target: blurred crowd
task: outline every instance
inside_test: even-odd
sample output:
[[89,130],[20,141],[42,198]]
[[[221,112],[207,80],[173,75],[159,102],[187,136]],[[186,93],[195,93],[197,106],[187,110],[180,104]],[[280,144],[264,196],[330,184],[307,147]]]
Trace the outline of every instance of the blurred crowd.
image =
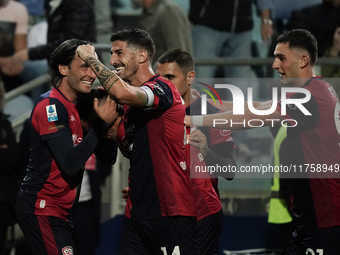
[[[154,61],[167,50],[173,48],[180,48],[192,53],[194,58],[234,57],[244,58],[272,56],[277,35],[289,29],[298,28],[305,28],[315,35],[319,42],[319,57],[338,57],[340,49],[339,4],[338,0],[287,1],[283,2],[278,0],[256,0],[226,1],[220,0],[208,1],[200,0],[187,2],[188,10],[183,9],[183,1],[157,0],[132,0],[98,1],[91,0],[81,1],[81,5],[75,0],[69,1],[19,0],[0,0],[0,76],[7,92],[47,72],[47,62],[51,53],[56,46],[66,39],[73,38],[84,39],[93,42],[108,43],[110,32],[123,28],[132,27],[140,27],[149,32],[154,40],[157,49]],[[245,65],[227,65],[223,66],[201,65],[196,68],[197,76],[202,78],[223,77],[241,78],[258,77],[273,77],[272,73],[262,72],[257,68]],[[320,74],[325,77],[339,77],[338,66],[322,66]],[[124,7],[128,6],[142,11],[129,16],[131,21],[126,22],[120,12],[124,12]],[[43,92],[49,89],[49,83],[27,94],[33,101]]]

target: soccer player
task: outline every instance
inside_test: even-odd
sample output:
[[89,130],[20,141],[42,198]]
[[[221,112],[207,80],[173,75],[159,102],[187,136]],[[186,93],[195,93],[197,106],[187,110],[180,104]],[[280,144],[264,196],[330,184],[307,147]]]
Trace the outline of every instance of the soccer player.
[[[108,99],[104,106],[98,107],[98,100],[94,104],[94,108],[99,117],[95,120],[92,127],[84,139],[80,120],[75,102],[82,93],[89,93],[96,76],[90,67],[76,53],[77,46],[89,43],[82,40],[71,39],[64,42],[52,53],[50,64],[50,73],[53,89],[40,96],[32,112],[30,121],[31,125],[30,134],[30,158],[27,173],[21,185],[16,202],[16,213],[18,222],[29,245],[32,253],[36,255],[51,254],[77,254],[72,237],[72,214],[77,203],[85,163],[92,153],[98,149],[107,130],[108,125],[114,122],[117,117],[116,106],[113,100]],[[113,164],[116,158],[117,147],[112,142],[112,146],[106,147],[106,151],[110,151],[110,157],[104,158],[97,154],[96,155],[104,161]]]
[[[125,144],[127,149],[127,155],[130,160],[129,178],[130,196],[132,206],[130,211],[131,219],[125,217],[122,231],[129,231],[128,228],[132,228],[139,238],[138,242],[150,254],[174,254],[191,255],[196,253],[195,229],[196,215],[195,201],[191,191],[189,171],[186,166],[186,129],[184,121],[185,113],[185,108],[180,95],[175,86],[170,82],[153,73],[151,65],[155,49],[153,41],[149,34],[139,28],[119,31],[111,36],[112,45],[110,64],[117,69],[114,73],[97,60],[94,47],[87,45],[80,45],[77,50],[78,55],[92,68],[103,87],[117,102],[124,105],[124,111],[122,129],[118,128],[118,137],[121,137],[120,142]],[[132,240],[126,240],[119,255],[130,254],[142,254],[134,249],[136,245]]]
[[[196,199],[197,217],[196,230],[197,228],[197,238],[199,246],[199,254],[210,255],[217,254],[217,244],[222,227],[223,219],[222,205],[219,199],[218,184],[218,177],[207,173],[195,173],[195,167],[204,167],[209,165],[232,166],[236,166],[235,145],[230,131],[211,128],[203,128],[201,127],[190,134],[190,145],[186,145],[190,154],[188,158],[190,158],[191,184]],[[194,64],[192,57],[188,52],[180,49],[171,49],[164,53],[157,61],[157,73],[167,80],[171,81],[177,88],[185,102],[187,115],[201,113],[201,98],[194,96],[191,90],[191,85],[194,81],[195,77]],[[208,114],[221,112],[218,108],[209,103],[207,109]],[[235,176],[232,172],[223,177],[231,179]]]
[[[314,36],[306,30],[296,29],[287,32],[279,36],[274,53],[275,58],[272,68],[277,70],[281,77],[281,83],[286,86],[305,89],[298,92],[288,93],[286,98],[298,100],[304,99],[307,94],[304,90],[310,91],[311,98],[302,104],[283,104],[283,99],[279,100],[277,108],[270,115],[255,115],[249,109],[245,109],[245,115],[234,115],[231,111],[215,115],[198,116],[188,117],[187,121],[194,126],[214,126],[218,128],[238,129],[245,127],[240,125],[231,125],[231,119],[235,122],[247,122],[252,119],[261,119],[265,125],[273,125],[268,119],[276,119],[275,124],[279,124],[284,120],[288,124],[286,142],[291,142],[290,156],[292,165],[305,173],[307,178],[294,178],[294,174],[290,175],[291,179],[290,184],[293,198],[292,205],[292,213],[295,230],[292,235],[286,254],[340,254],[340,179],[336,177],[339,170],[340,140],[340,126],[339,111],[340,107],[338,98],[332,86],[321,78],[315,76],[314,65],[317,59],[317,42]],[[229,123],[213,125],[214,119],[226,119]],[[272,101],[261,103],[255,103],[256,106],[263,106],[268,109]],[[286,115],[280,112],[286,109]],[[306,114],[306,109],[311,115]]]

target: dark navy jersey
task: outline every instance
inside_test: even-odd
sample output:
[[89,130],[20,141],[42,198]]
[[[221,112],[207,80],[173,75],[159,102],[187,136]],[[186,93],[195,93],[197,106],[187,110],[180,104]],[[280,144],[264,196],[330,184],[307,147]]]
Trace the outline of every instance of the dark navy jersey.
[[[292,206],[292,212],[298,229],[303,230],[313,230],[320,228],[340,225],[340,181],[339,176],[340,172],[335,170],[340,163],[340,107],[337,96],[331,85],[319,78],[312,78],[302,87],[311,92],[311,99],[303,105],[312,115],[305,115],[297,106],[288,104],[286,107],[287,114],[283,117],[293,126],[297,123],[295,127],[287,127],[287,133],[286,144],[290,143],[290,148],[286,155],[285,164],[293,163],[300,172],[300,165],[305,176],[298,176],[306,178],[294,178],[294,174],[290,174],[290,181],[293,199]],[[306,96],[300,93],[287,94],[287,98],[302,98]],[[276,110],[281,112],[281,100]],[[327,165],[327,171],[318,171]]]
[[[190,188],[189,171],[186,166],[186,130],[184,121],[185,113],[185,108],[184,103],[179,93],[174,85],[170,82],[163,79],[157,74],[141,86],[147,86],[153,91],[154,97],[154,104],[150,107],[125,107],[125,112],[123,117],[124,123],[124,134],[118,134],[118,136],[124,144],[123,147],[127,149],[127,156],[130,160],[129,178],[130,182],[129,184],[131,191],[130,196],[132,207],[130,211],[131,219],[150,219],[165,216],[174,216],[178,215],[187,216],[196,216],[195,202]],[[123,132],[119,127],[118,132]]]
[[69,177],[60,171],[46,144],[47,140],[64,136],[72,136],[74,147],[83,140],[83,133],[78,112],[74,103],[68,101],[60,91],[55,88],[40,96],[31,114],[31,127],[30,134],[31,138],[30,157],[27,173],[20,188],[17,200],[16,211],[20,213],[28,213],[38,215],[56,216],[66,220],[72,207],[77,199],[77,186],[80,184],[83,172],[81,171],[73,177]]

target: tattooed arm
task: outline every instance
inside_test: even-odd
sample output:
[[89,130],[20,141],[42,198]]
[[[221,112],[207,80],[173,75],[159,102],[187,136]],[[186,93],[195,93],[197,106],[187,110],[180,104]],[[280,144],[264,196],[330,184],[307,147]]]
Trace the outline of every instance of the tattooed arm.
[[148,92],[143,89],[139,87],[130,86],[119,77],[116,73],[112,71],[104,65],[99,61],[94,47],[90,45],[81,45],[77,48],[76,52],[81,59],[88,64],[96,75],[102,86],[108,93],[111,96],[115,99],[115,101],[121,104],[131,105],[143,107],[150,104],[150,99],[148,96]]

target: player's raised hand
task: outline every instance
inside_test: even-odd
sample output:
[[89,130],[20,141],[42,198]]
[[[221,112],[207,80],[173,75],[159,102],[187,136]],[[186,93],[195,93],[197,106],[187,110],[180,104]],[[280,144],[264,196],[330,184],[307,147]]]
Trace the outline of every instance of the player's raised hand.
[[91,57],[95,58],[96,59],[98,58],[96,53],[95,50],[94,46],[87,44],[85,45],[80,45],[76,50],[77,55],[84,61],[87,62],[87,60]]

